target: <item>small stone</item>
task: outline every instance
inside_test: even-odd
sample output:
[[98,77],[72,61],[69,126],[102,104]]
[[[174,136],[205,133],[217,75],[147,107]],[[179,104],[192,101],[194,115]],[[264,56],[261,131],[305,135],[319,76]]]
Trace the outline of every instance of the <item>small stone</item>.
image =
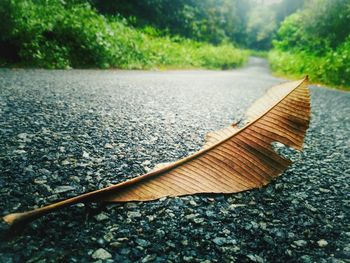
[[157,229],[156,231],[156,235],[160,237],[163,237],[165,235],[165,231],[161,229]]
[[304,255],[300,258],[301,260],[301,262],[306,263],[312,263],[313,262],[310,256],[306,255]]
[[196,215],[198,214],[188,214],[190,215],[186,215],[185,218],[188,219],[192,219],[198,216]]
[[227,235],[231,233],[231,231],[227,229],[224,229],[222,232],[222,233]]
[[21,205],[21,203],[16,203],[13,207],[13,209],[14,211],[18,209]]
[[188,240],[182,240],[181,243],[183,246],[188,246]]
[[123,244],[120,242],[116,242],[118,241],[110,243],[110,246],[114,248],[120,248]]
[[85,152],[84,150],[83,154],[83,158],[88,159],[90,157],[88,152]]
[[155,218],[155,216],[151,215],[150,216],[146,216],[149,221],[152,222]]
[[95,259],[99,259],[104,260],[111,259],[112,257],[112,256],[109,252],[102,248],[97,249],[92,255],[92,258]]
[[330,193],[331,191],[331,190],[323,188],[319,188],[319,191],[323,193]]
[[33,167],[34,166],[30,165],[26,167],[25,170],[27,172],[34,172]]
[[126,237],[120,237],[122,238],[118,238],[117,241],[121,242],[130,240]]
[[267,226],[268,225],[264,222],[260,222],[259,224],[261,229],[266,230]]
[[307,241],[303,240],[299,240],[292,242],[299,247],[303,247],[303,246],[307,245]]
[[147,247],[149,244],[149,242],[143,239],[136,239],[136,243],[140,246],[143,247]]
[[143,263],[154,262],[155,258],[156,260],[156,255],[154,254],[150,255],[148,255],[144,257],[141,261]]
[[267,235],[265,236],[264,236],[263,240],[269,244],[269,245],[273,246],[274,245],[274,241],[273,241],[272,237],[271,237]]
[[284,187],[284,185],[280,183],[279,183],[275,185],[275,189],[278,190],[282,190]]
[[200,224],[204,222],[204,218],[194,218],[193,221],[194,222],[197,224]]
[[102,246],[105,244],[105,240],[101,238],[100,237],[97,241],[98,244]]
[[107,242],[111,242],[113,239],[114,238],[113,233],[109,232],[103,236],[103,239],[107,241]]
[[318,241],[317,242],[319,246],[320,247],[324,247],[328,245],[328,242],[326,240],[322,239]]
[[112,144],[106,143],[104,146],[105,149],[113,149],[114,148]]
[[148,166],[152,163],[148,160],[147,160],[143,162],[142,165],[143,166]]
[[221,246],[227,243],[227,239],[222,237],[217,237],[213,239],[213,241],[216,245]]
[[172,242],[168,240],[166,243],[166,245],[172,248],[176,248],[176,247],[175,243]]
[[129,202],[131,203],[127,203],[126,206],[128,209],[134,209],[138,207],[139,206],[135,203]]
[[48,180],[40,178],[36,178],[35,180],[34,178],[34,183],[36,184],[40,184],[38,185],[43,184],[47,183],[47,181]]
[[299,204],[299,201],[295,199],[294,198],[291,202],[292,204],[297,205]]
[[96,214],[95,218],[98,222],[106,220],[109,218],[107,214],[103,213],[101,213],[97,215]]
[[70,163],[70,161],[68,160],[63,160],[61,164],[64,165],[69,165]]
[[17,135],[18,137],[18,138],[22,139],[26,139],[28,135],[29,134],[23,133],[21,133]]
[[193,262],[193,257],[189,256],[184,256],[183,259],[185,262]]
[[38,172],[45,176],[50,176],[51,174],[52,173],[48,170],[44,168],[43,169],[39,169]]
[[130,254],[130,249],[126,248],[122,248],[124,249],[121,249],[120,253],[123,255],[127,255]]
[[24,150],[16,150],[14,151],[13,152],[13,153],[18,154],[24,154],[27,152]]
[[76,176],[71,176],[70,178],[71,180],[77,182],[75,183],[80,183],[80,178]]
[[192,206],[197,206],[197,203],[193,200],[192,200],[188,203]]
[[136,211],[131,211],[127,213],[127,216],[130,218],[138,218],[142,216],[140,212]]
[[236,252],[240,251],[240,247],[238,246],[233,246],[231,250],[234,252]]
[[246,256],[250,259],[250,260],[254,262],[263,263],[264,261],[261,257],[255,254],[250,254]]
[[209,217],[215,217],[216,214],[212,211],[206,211],[206,216]]
[[230,210],[233,210],[237,208],[238,207],[243,207],[247,205],[244,204],[231,204],[229,207]]
[[55,194],[62,193],[70,191],[75,190],[75,187],[69,186],[59,186],[55,188],[54,192]]
[[316,208],[309,204],[306,204],[305,207],[311,211],[314,212],[318,211],[317,210]]

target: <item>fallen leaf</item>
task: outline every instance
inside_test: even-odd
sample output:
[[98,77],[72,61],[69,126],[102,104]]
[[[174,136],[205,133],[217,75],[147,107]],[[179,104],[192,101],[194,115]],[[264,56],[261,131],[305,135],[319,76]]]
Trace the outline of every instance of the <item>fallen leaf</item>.
[[2,218],[9,224],[13,224],[28,221],[55,210],[80,202],[106,201],[111,202],[147,201],[169,196],[180,196],[201,193],[235,193],[261,187],[267,184],[274,178],[279,175],[290,165],[291,161],[284,159],[273,150],[272,143],[279,142],[301,151],[310,118],[310,107],[307,77],[302,80],[286,83],[273,87],[248,110],[247,115],[248,122],[242,129],[234,125],[218,131],[209,133],[206,137],[207,141],[201,150],[188,157],[169,164],[161,165],[146,174],[124,182],[99,190],[87,193],[44,207],[27,212],[10,214]]

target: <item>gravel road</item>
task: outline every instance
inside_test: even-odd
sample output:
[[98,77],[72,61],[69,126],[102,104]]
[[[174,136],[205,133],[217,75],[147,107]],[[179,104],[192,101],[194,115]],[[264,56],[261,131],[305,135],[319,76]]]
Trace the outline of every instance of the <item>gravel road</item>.
[[[253,57],[244,69],[229,71],[173,71],[161,72],[98,70],[19,70],[0,69],[0,215],[30,209],[81,193],[110,185],[144,173],[158,163],[172,161],[190,154],[201,147],[206,132],[221,128],[243,117],[245,110],[271,86],[284,81],[270,75],[264,60]],[[299,153],[286,149],[281,151],[296,162],[284,174],[265,188],[232,195],[200,195],[177,198],[166,198],[151,202],[104,205],[100,204],[80,204],[46,216],[31,223],[18,235],[9,240],[0,242],[0,262],[243,262],[350,262],[350,93],[312,86],[312,121],[306,137],[304,153]]]

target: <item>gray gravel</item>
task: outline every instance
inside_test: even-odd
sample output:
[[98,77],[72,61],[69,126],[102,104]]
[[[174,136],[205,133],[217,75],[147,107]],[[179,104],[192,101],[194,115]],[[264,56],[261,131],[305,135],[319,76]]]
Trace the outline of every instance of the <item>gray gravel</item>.
[[[233,121],[241,119],[249,105],[269,87],[282,81],[271,76],[263,59],[252,59],[246,68],[233,71],[185,71],[163,72],[77,70],[63,71],[0,69],[0,214],[31,209],[63,198],[110,185],[146,172],[157,163],[173,161],[200,149],[206,132],[224,127]],[[0,243],[0,262],[235,262],[350,262],[350,215],[349,211],[350,155],[350,94],[312,86],[312,121],[306,137],[305,150],[302,154],[286,149],[279,150],[296,162],[279,178],[265,188],[232,195],[200,195],[177,198],[166,198],[151,202],[104,205],[103,204],[79,205],[53,213],[31,223],[15,238]]]

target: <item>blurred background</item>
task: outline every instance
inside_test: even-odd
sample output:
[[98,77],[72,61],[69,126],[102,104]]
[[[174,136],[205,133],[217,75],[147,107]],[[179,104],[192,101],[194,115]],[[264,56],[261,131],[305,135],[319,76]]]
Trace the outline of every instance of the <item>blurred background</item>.
[[267,57],[274,74],[291,78],[309,74],[313,81],[340,87],[350,87],[350,0],[141,0],[0,0],[0,66],[5,67],[24,67],[57,68],[63,69],[74,68],[168,69],[195,68],[228,69],[244,65],[249,55]]

